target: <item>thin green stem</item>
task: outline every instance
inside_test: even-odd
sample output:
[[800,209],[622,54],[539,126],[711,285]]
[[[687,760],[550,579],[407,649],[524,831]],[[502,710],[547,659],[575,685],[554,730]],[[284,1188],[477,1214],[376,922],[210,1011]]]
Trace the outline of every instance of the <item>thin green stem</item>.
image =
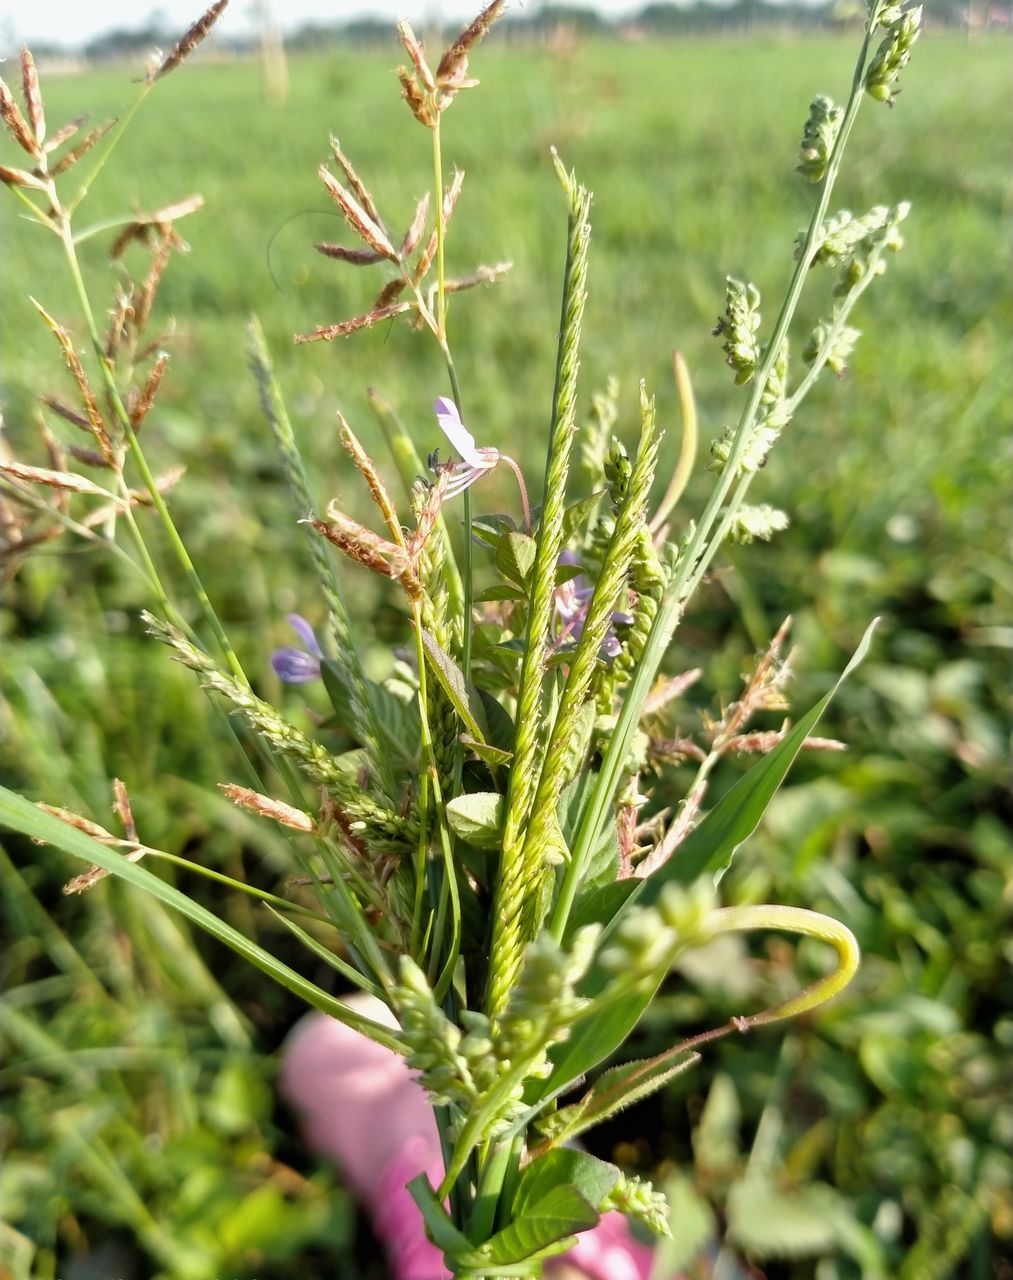
[[[104,351],[94,314],[81,271],[68,216],[64,214],[60,236],[71,275],[108,395],[119,425],[171,545],[188,580],[203,614],[232,673],[245,684],[249,682],[176,527],[138,441]],[[145,547],[141,554],[157,580],[157,572]],[[166,592],[159,583],[159,597],[164,607],[169,604]],[[139,550],[145,545],[141,537]]]
[[734,484],[768,380],[797,306],[807,275],[819,247],[818,239],[849,135],[864,94],[864,69],[872,34],[867,25],[846,110],[798,259],[761,363],[754,376],[752,391],[739,419],[729,457],[689,545],[679,562],[647,639],[636,675],[629,685],[593,791],[581,818],[552,918],[552,935],[562,938],[590,853],[597,841],[621,775],[632,737],[637,727],[649,689],[695,585],[699,583],[717,551],[749,486],[751,474],[743,475],[736,489],[735,501],[724,511],[725,503]]
[[66,208],[69,217],[86,197],[90,189],[102,171],[152,89],[154,81],[145,84],[127,113],[106,143],[89,175],[85,178],[77,192]]
[[435,197],[436,208],[435,213],[437,241],[436,259],[437,277],[437,335],[442,344],[446,339],[445,249],[446,222],[444,208],[444,193],[440,117],[438,112],[432,130]]
[[513,1151],[513,1142],[499,1142],[494,1145],[491,1153],[482,1165],[482,1172],[472,1214],[468,1226],[468,1235],[474,1244],[481,1244],[492,1232],[495,1223],[497,1209]]

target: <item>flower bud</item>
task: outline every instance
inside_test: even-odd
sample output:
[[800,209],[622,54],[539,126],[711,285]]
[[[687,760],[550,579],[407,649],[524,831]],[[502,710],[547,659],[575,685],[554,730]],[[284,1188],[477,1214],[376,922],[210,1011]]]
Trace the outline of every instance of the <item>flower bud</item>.
[[824,95],[819,95],[811,102],[809,116],[805,124],[800,149],[797,170],[807,181],[815,183],[822,180],[839,131],[844,112],[843,108],[835,105],[830,98]]
[[922,15],[922,6],[905,11],[893,22],[886,27],[887,33],[870,63],[865,75],[865,89],[870,96],[891,106],[900,91],[897,85],[900,72],[908,63],[912,47],[920,34]]
[[713,335],[724,337],[723,348],[726,354],[726,361],[736,372],[735,381],[738,386],[751,380],[760,357],[760,349],[755,336],[761,322],[759,289],[754,285],[728,277],[726,285],[726,308],[713,330]]

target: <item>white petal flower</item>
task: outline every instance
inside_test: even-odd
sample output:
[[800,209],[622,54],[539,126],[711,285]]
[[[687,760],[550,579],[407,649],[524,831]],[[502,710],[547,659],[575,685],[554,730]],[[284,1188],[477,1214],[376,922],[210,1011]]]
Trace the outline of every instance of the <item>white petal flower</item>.
[[469,466],[481,470],[490,470],[500,458],[497,450],[477,447],[474,438],[463,423],[456,405],[450,398],[440,396],[435,400],[435,407],[438,423],[462,461]]

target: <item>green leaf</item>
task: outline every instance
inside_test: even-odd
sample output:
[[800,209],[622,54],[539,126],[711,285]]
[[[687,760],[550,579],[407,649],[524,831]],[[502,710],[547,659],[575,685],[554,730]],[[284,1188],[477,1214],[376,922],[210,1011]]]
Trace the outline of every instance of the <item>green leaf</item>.
[[515,739],[515,728],[511,716],[493,694],[484,689],[480,689],[479,694],[488,727],[487,740],[489,744],[503,751],[512,753]]
[[266,909],[315,955],[325,963],[339,972],[347,980],[378,998],[383,999],[382,990],[352,966],[333,953],[321,942],[299,926],[280,911],[265,903]]
[[648,878],[639,901],[642,906],[654,901],[665,883],[672,881],[689,884],[705,873],[714,873],[716,883],[730,863],[736,851],[756,829],[768,805],[783,781],[791,766],[842,684],[865,658],[878,618],[867,629],[851,660],[829,691],[801,718],[772,752],[765,756],[731,787],[705,819],[679,847],[677,854]]
[[524,1216],[529,1206],[543,1200],[556,1186],[573,1185],[593,1208],[597,1208],[613,1189],[621,1176],[619,1168],[582,1151],[566,1148],[561,1148],[549,1152],[530,1163],[522,1173],[514,1199],[514,1216]]
[[429,1234],[435,1244],[447,1255],[471,1250],[471,1245],[466,1236],[457,1229],[446,1211],[424,1173],[421,1173],[407,1184],[407,1188],[421,1211]]
[[[383,685],[364,679],[365,692],[371,703],[375,722],[388,758],[394,769],[417,767],[421,730],[418,706],[414,698],[408,699],[402,698]],[[321,676],[336,716],[338,727],[348,730],[355,722],[349,696],[349,677],[340,664],[330,659],[321,661]]]
[[476,602],[494,602],[508,600],[518,602],[527,600],[526,592],[521,588],[504,583],[496,583],[480,591],[474,598]]
[[119,853],[57,818],[39,809],[21,796],[0,785],[0,825],[54,846],[89,864],[95,864],[179,911],[193,922],[308,1003],[397,1053],[404,1052],[403,1043],[390,1030],[356,1012],[292,969],[206,909],[135,862],[130,862]]
[[729,1173],[737,1170],[741,1159],[739,1133],[741,1118],[741,1108],[735,1087],[729,1075],[719,1073],[714,1079],[701,1115],[692,1137],[697,1168],[707,1171],[712,1178],[728,1177]]
[[501,847],[503,825],[505,817],[506,801],[504,796],[495,792],[476,792],[454,797],[446,806],[448,821],[455,834],[476,848],[484,850],[495,850]]
[[758,1259],[803,1257],[822,1253],[835,1247],[838,1233],[836,1219],[843,1207],[835,1192],[828,1185],[815,1183],[793,1190],[783,1190],[764,1177],[753,1175],[733,1184],[729,1192],[726,1205],[728,1239],[732,1244]]
[[715,1235],[716,1226],[714,1213],[709,1203],[696,1189],[691,1179],[684,1175],[677,1175],[665,1183],[664,1191],[669,1204],[672,1235],[659,1241],[655,1249],[655,1268],[657,1275],[679,1275],[688,1269],[702,1249]]
[[600,1215],[573,1185],[556,1186],[541,1199],[527,1206],[523,1214],[476,1249],[470,1249],[464,1254],[448,1254],[447,1261],[455,1269],[466,1267],[478,1269],[484,1265],[505,1266],[563,1252],[570,1247],[575,1235],[596,1225]]
[[578,500],[566,508],[563,516],[562,533],[563,546],[568,545],[585,526],[597,510],[604,495],[604,491],[598,491]]
[[685,1050],[677,1053],[670,1050],[654,1058],[625,1064],[603,1073],[579,1101],[545,1117],[537,1126],[555,1145],[566,1142],[665,1085],[674,1077],[700,1061],[700,1054]]
[[366,680],[366,691],[374,710],[376,723],[384,745],[389,749],[395,771],[406,768],[414,770],[418,766],[421,738],[421,725],[417,697],[402,698],[384,685]]
[[462,744],[473,752],[487,765],[492,769],[507,766],[512,758],[512,752],[477,741],[466,734],[462,734],[460,740]]
[[497,543],[495,555],[496,566],[504,576],[519,587],[524,587],[534,564],[537,550],[535,540],[526,534],[511,531],[502,535]]
[[466,681],[460,668],[454,660],[441,646],[431,633],[423,629],[421,634],[428,665],[454,707],[469,733],[475,740],[483,743],[489,740],[483,705],[476,689]]
[[[727,792],[699,826],[680,847],[676,856],[634,887],[620,903],[621,888],[612,893],[608,887],[592,900],[594,909],[617,908],[611,917],[603,917],[607,935],[629,904],[651,905],[669,880],[688,883],[709,872],[718,878],[743,842],[755,831],[765,810],[807,738],[811,734],[844,680],[854,671],[868,652],[877,619],[865,632],[856,652],[832,688],[800,719],[786,737]],[[543,1082],[539,1096],[546,1097],[567,1081],[578,1079],[618,1048],[636,1025],[664,977],[659,973],[656,983],[646,983],[638,994],[621,1003],[608,1004],[572,1030],[570,1039],[554,1050],[555,1066],[552,1074]],[[595,964],[580,988],[581,995],[592,998],[605,989],[609,976]],[[585,910],[583,924],[592,919]]]

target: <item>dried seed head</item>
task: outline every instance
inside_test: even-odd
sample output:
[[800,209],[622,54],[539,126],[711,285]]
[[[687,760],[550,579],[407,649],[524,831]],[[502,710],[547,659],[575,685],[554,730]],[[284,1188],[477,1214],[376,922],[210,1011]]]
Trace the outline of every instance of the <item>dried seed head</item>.
[[117,837],[98,824],[82,816],[58,806],[54,806],[43,802],[37,802],[36,807],[75,828],[105,843],[118,842]]
[[219,783],[218,787],[232,803],[260,816],[270,818],[289,828],[310,834],[316,830],[316,826],[309,814],[282,801],[261,794],[248,788],[228,783]]
[[506,0],[492,0],[443,54],[437,69],[436,79],[439,87],[454,90],[465,87],[463,83],[467,70],[469,53],[487,33],[492,24],[501,13]]
[[417,204],[413,220],[403,240],[398,253],[399,259],[403,260],[413,253],[420,242],[424,229],[429,206],[430,195],[427,191]]
[[384,229],[337,180],[328,170],[325,165],[321,165],[318,172],[332,198],[342,212],[349,225],[373,251],[392,261],[397,261],[397,255]]
[[436,81],[425,57],[423,49],[409,23],[402,18],[397,25],[398,34],[423,85],[432,93],[436,88]]
[[397,71],[398,78],[401,85],[402,95],[416,119],[427,128],[433,128],[437,120],[430,100],[424,92],[416,79],[405,66],[400,66]]
[[417,528],[408,541],[409,553],[414,563],[434,529],[441,511],[450,474],[449,470],[445,468],[438,475],[435,483],[429,486],[423,503],[417,514]]
[[390,305],[397,299],[407,286],[407,280],[400,276],[392,279],[385,284],[378,294],[374,302],[374,308],[384,308]]
[[86,417],[70,407],[50,396],[42,396],[42,402],[54,412],[67,421],[85,431],[91,432],[91,425]]
[[137,841],[137,831],[129,798],[125,784],[119,778],[113,778],[113,785],[114,799],[112,807],[114,813],[123,825],[125,837],[129,840]]
[[448,279],[445,283],[445,292],[450,293],[463,291],[480,285],[494,283],[501,279],[512,267],[512,262],[507,261],[489,265],[484,264],[477,267],[475,271],[463,277]]
[[66,362],[78,386],[86,412],[90,428],[103,454],[111,461],[115,461],[115,455],[110,438],[104,423],[95,397],[80,359],[67,331],[46,311],[36,299],[29,298],[56,337],[63,351]]
[[409,567],[408,555],[404,549],[385,539],[343,514],[332,501],[327,510],[328,521],[322,521],[312,516],[308,522],[342,552],[369,570],[391,578],[399,578]]
[[0,462],[0,473],[31,483],[36,483],[64,491],[93,495],[116,501],[113,495],[85,477],[72,473],[27,465],[11,460]]
[[[150,238],[153,228],[164,236],[172,231],[175,221],[201,208],[204,202],[202,197],[198,192],[150,213],[138,213],[135,217],[120,233],[114,241],[110,251],[110,260],[116,260],[130,243],[136,240],[146,244]],[[183,243],[177,236],[175,242],[176,247],[183,247]]]
[[228,4],[228,0],[216,0],[206,12],[190,27],[164,60],[149,70],[146,80],[150,84],[166,75],[182,62],[206,37]]
[[146,327],[158,288],[169,261],[172,249],[180,243],[172,229],[160,227],[162,237],[155,250],[145,280],[132,299],[133,325],[136,334],[140,335]]
[[69,169],[81,159],[117,122],[115,116],[90,131],[80,143],[60,158],[51,171],[52,176],[58,176]]
[[115,362],[128,319],[133,317],[132,299],[130,295],[122,291],[117,294],[114,306],[111,311],[105,346],[105,358],[111,362]]
[[349,159],[342,151],[338,139],[332,134],[329,140],[331,149],[335,159],[344,174],[349,186],[362,207],[369,216],[379,227],[383,227],[382,220],[371,195]]
[[321,242],[314,245],[315,250],[328,257],[349,263],[353,265],[371,265],[384,260],[383,255],[369,250],[354,249],[328,242]]
[[403,542],[400,520],[394,504],[386,490],[375,464],[363,447],[345,418],[338,412],[341,442],[348,453],[367,482],[372,497],[396,541]]
[[380,308],[331,326],[319,326],[311,333],[296,335],[294,339],[296,344],[322,340],[327,341],[346,336],[361,329],[370,328],[382,321],[412,309],[413,303],[405,301]]
[[46,154],[50,154],[71,138],[87,120],[90,116],[86,113],[75,118],[62,127],[46,141],[44,149]]
[[[465,175],[463,170],[456,168],[450,184],[444,191],[443,204],[444,233],[446,233],[462,188]],[[427,274],[437,250],[437,235],[435,228],[418,259],[412,277],[413,283],[417,285]]]
[[86,465],[107,469],[111,468],[109,461],[98,451],[81,447],[70,443],[67,447],[69,453],[78,461]]
[[38,155],[37,145],[32,132],[19,109],[9,88],[0,77],[0,115],[17,143],[28,153],[34,157]]
[[38,190],[46,190],[46,184],[31,172],[7,166],[0,165],[0,181],[9,186],[23,186]]
[[163,351],[157,358],[149,373],[145,383],[129,411],[131,425],[135,431],[139,429],[151,408],[158,391],[169,361],[169,354]]
[[46,125],[37,71],[30,50],[26,47],[22,49],[21,60],[24,97],[29,120],[36,145],[36,153],[40,152],[45,138]]

